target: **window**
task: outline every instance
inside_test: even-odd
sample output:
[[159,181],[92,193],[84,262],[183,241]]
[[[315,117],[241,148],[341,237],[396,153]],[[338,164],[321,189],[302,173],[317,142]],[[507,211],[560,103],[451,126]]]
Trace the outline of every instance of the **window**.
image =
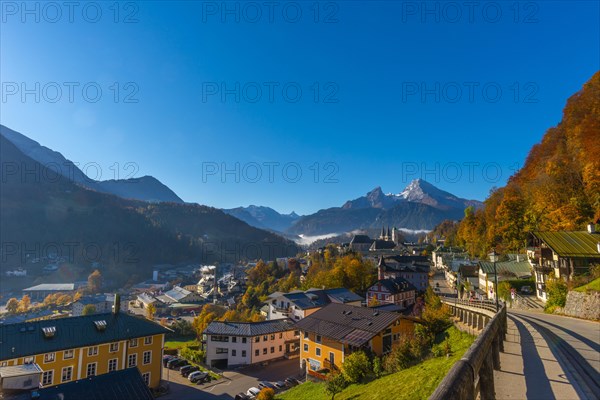
[[316,335],[315,339],[316,343],[322,343],[322,340],[321,335]]
[[316,348],[315,351],[316,356],[321,356],[321,350],[320,348]]
[[143,380],[147,386],[148,385],[150,384],[150,372],[147,372],[143,374],[142,375]]
[[143,354],[143,364],[146,365],[151,363],[151,351],[145,351]]
[[228,349],[226,348],[216,348],[216,354],[226,354],[228,353]]
[[153,341],[153,340],[152,336],[149,336],[144,338],[144,344],[147,345],[151,345]]
[[237,341],[237,337],[233,336],[231,341],[234,343],[238,342]]
[[282,339],[283,337],[283,333],[279,333],[279,339]]
[[236,351],[237,350],[233,349],[231,355],[235,357],[236,355]]
[[71,380],[72,379],[72,375],[73,367],[71,366],[67,367],[62,368],[62,371],[61,382],[67,382]]
[[116,343],[110,343],[109,350],[111,353],[116,352],[118,352],[119,348],[119,344],[118,342]]
[[304,344],[304,352],[308,352],[309,347],[308,344]]
[[245,337],[242,338],[242,343],[246,343],[247,342],[247,338]]
[[86,377],[94,376],[96,375],[96,371],[97,363],[91,363],[87,364],[87,373]]
[[275,335],[273,334],[270,335],[270,340],[275,340]]
[[136,337],[135,339],[131,339],[129,342],[130,347],[137,347],[138,345],[138,340]]
[[263,351],[263,355],[266,355],[268,353],[268,349],[266,348],[264,348]]
[[63,352],[63,359],[65,360],[74,358],[74,350],[67,350]]
[[267,341],[268,339],[268,335],[264,335],[263,337],[263,341]]
[[216,335],[218,336],[211,336],[211,341],[220,342],[229,342],[229,336],[222,336]]
[[255,356],[259,356],[260,354],[259,350],[257,348],[255,351]]
[[117,370],[117,359],[110,359],[108,363],[108,372],[112,372]]
[[255,342],[258,343],[260,342],[260,337],[258,336],[256,337],[255,338]]
[[299,331],[294,331],[294,336],[299,336]]
[[274,353],[275,351],[275,347],[271,347],[271,351],[269,352]]
[[282,350],[282,345],[279,345],[279,352],[283,351]]
[[247,355],[246,351],[247,350],[242,350],[242,357],[246,357],[246,353]]
[[34,357],[25,357],[24,360],[24,364],[32,364],[34,360]]
[[96,356],[98,353],[98,346],[88,347],[88,356]]
[[130,354],[128,357],[128,367],[133,367],[137,366],[137,354]]
[[304,335],[304,339],[308,339],[309,337],[308,331],[307,333],[305,330]]
[[48,353],[44,355],[44,363],[48,363],[56,361],[55,360],[55,353]]
[[53,381],[53,370],[48,370],[43,373],[42,380],[42,385],[44,386],[51,385]]

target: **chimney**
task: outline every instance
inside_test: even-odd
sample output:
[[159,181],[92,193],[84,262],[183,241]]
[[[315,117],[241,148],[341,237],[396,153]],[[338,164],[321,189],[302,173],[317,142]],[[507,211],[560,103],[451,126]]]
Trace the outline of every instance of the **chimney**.
[[596,233],[595,230],[595,225],[594,223],[590,223],[587,225],[587,229],[588,233],[592,234]]
[[384,261],[383,256],[381,256],[379,261],[378,268],[378,280],[383,280],[384,278],[384,274],[386,265]]
[[112,309],[113,314],[117,315],[120,311],[120,296],[118,293],[116,294],[115,295],[113,307],[113,311]]

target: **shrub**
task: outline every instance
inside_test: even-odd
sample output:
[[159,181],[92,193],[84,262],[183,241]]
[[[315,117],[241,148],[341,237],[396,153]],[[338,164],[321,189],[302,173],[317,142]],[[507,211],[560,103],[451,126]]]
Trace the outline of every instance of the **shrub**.
[[269,388],[263,388],[259,393],[256,399],[259,400],[274,400],[275,396],[275,393],[273,389]]
[[192,361],[196,363],[203,363],[205,358],[205,352],[201,350],[200,349],[199,351],[197,346],[195,346],[196,349],[186,345],[179,351],[179,355],[190,361]]
[[553,312],[556,307],[564,307],[566,302],[566,297],[568,292],[568,288],[566,282],[559,278],[549,278],[546,284],[546,290],[548,295],[548,299],[546,303],[545,310],[547,312]]
[[326,392],[332,395],[332,400],[334,400],[336,394],[342,392],[348,385],[347,381],[343,374],[339,373],[334,373],[336,374],[331,374],[328,378],[326,382],[325,387]]
[[376,378],[382,377],[381,376],[383,372],[383,368],[382,359],[379,357],[375,357],[373,361],[373,372]]
[[351,354],[347,357],[343,363],[342,367],[343,373],[349,382],[354,383],[358,383],[362,381],[369,373],[371,371],[371,367],[369,359],[366,354],[362,351],[358,351]]

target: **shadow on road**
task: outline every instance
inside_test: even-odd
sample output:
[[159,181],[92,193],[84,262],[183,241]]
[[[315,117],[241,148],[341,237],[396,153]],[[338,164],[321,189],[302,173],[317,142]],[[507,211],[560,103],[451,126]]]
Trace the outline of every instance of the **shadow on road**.
[[519,332],[521,339],[521,351],[523,360],[525,381],[526,381],[526,397],[529,399],[551,399],[555,397],[549,382],[549,379],[545,372],[545,368],[537,350],[536,345],[532,336],[524,324],[513,317],[509,315],[508,317],[513,321]]

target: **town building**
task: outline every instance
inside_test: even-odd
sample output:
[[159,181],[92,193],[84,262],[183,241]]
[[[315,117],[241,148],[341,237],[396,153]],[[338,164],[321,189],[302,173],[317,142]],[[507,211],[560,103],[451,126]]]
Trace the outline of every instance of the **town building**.
[[557,278],[562,278],[568,281],[576,275],[588,272],[591,264],[600,264],[600,235],[594,223],[588,225],[587,231],[533,232],[530,239],[530,246],[528,250],[528,255],[534,267],[536,283],[536,296],[543,301],[547,301],[546,283],[549,275],[553,274]]
[[394,304],[400,306],[400,309],[405,309],[410,307],[415,303],[416,293],[416,289],[411,283],[404,279],[399,277],[394,278],[380,279],[367,290],[366,299],[368,305],[373,305]]
[[40,284],[29,288],[23,289],[23,294],[28,296],[33,300],[43,300],[47,295],[52,294],[60,293],[67,294],[73,294],[78,288],[75,283],[55,283],[51,284],[49,283],[47,284]]
[[[153,400],[154,396],[137,368],[133,367],[104,374],[52,386],[47,386],[40,389],[36,386],[31,388],[22,388],[9,392],[5,392],[4,400],[15,400],[34,399],[39,400],[84,399],[86,398],[108,400]],[[42,371],[37,374],[37,380],[34,380],[34,375],[30,374],[25,377],[35,382],[40,382]],[[3,367],[6,368],[18,368],[35,366],[35,364],[13,367]],[[27,394],[26,390],[28,389],[36,389]]]
[[[101,295],[86,296],[82,297],[77,301],[72,304],[72,316],[79,316],[83,315],[83,310],[86,305],[92,305],[95,307],[96,313],[104,313],[111,312],[115,301],[115,294],[99,294]],[[128,302],[124,301],[120,303],[121,312],[128,312]]]
[[379,356],[389,353],[394,345],[399,343],[402,337],[413,335],[415,318],[405,316],[400,313],[386,311],[364,307],[358,307],[345,304],[332,303],[295,323],[300,333],[300,363],[302,368],[308,368],[308,374],[319,376],[319,371],[324,369],[333,370],[340,370],[346,356],[357,350],[367,350]]
[[214,321],[209,324],[203,333],[204,338],[203,342],[206,353],[206,363],[210,366],[220,368],[230,368],[243,365],[249,365],[282,358],[289,358],[298,357],[299,335],[292,320],[286,319],[279,319],[270,321],[252,322],[238,322]]
[[369,249],[373,243],[373,239],[371,239],[368,235],[364,235],[360,234],[361,235],[354,235],[352,239],[349,244],[349,249],[355,252],[364,254],[368,253]]
[[345,288],[322,289],[316,289],[312,288],[304,292],[298,290],[287,293],[277,292],[270,295],[267,304],[269,308],[267,318],[269,320],[289,318],[295,321],[299,320],[330,303],[340,303],[361,306],[363,298]]
[[[521,256],[510,260],[498,262],[495,263],[495,269],[498,275],[498,282],[515,279],[529,279],[532,275],[532,269],[529,261],[524,260],[525,256]],[[479,279],[478,287],[489,299],[495,299],[495,291],[494,293],[495,280],[494,263],[489,261],[479,261],[478,265],[479,267],[478,273]]]
[[120,312],[120,298],[116,296],[114,311],[110,313],[4,325],[0,325],[0,367],[30,364],[37,364],[42,371],[41,386],[47,387],[134,367],[138,369],[144,381],[151,388],[157,388],[161,380],[162,362],[162,350],[164,346],[164,336],[169,330],[148,320]]
[[381,256],[378,265],[378,279],[396,278],[397,277],[405,279],[409,282],[419,291],[424,292],[429,285],[429,279],[430,265],[427,256],[407,256],[393,255],[391,256]]

